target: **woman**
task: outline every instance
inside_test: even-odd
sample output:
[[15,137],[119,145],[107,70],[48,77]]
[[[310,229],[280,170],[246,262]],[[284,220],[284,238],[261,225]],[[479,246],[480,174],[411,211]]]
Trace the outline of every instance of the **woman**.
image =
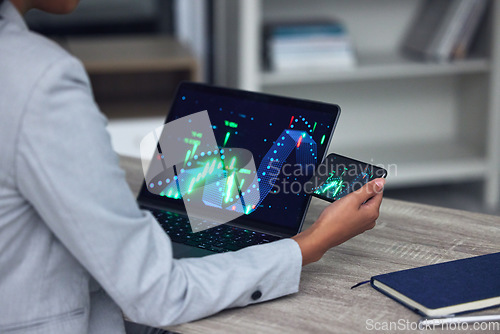
[[68,13],[76,7],[78,0],[0,0],[0,137],[1,141],[0,182],[0,333],[124,333],[123,313],[132,321],[153,326],[163,326],[185,322],[207,316],[228,307],[243,306],[297,292],[301,266],[318,260],[330,248],[374,227],[382,197],[384,180],[378,179],[325,209],[313,226],[291,239],[198,259],[173,260],[170,241],[150,214],[140,211],[128,188],[105,129],[106,121],[94,103],[88,79],[80,63],[55,44],[29,31],[21,16],[33,7],[53,13]]

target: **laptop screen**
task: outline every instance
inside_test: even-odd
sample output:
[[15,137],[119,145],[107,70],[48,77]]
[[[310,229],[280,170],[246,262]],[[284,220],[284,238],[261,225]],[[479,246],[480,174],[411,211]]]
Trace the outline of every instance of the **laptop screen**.
[[[300,231],[311,196],[306,194],[303,188],[304,183],[311,178],[317,164],[322,161],[326,153],[341,110],[337,105],[275,96],[264,94],[191,83],[182,83],[178,88],[166,123],[207,109],[217,144],[221,148],[242,148],[250,151],[253,155],[258,176],[261,200],[256,208],[231,222],[237,225],[276,233],[285,236],[292,236]],[[168,194],[156,195],[149,192],[144,184],[138,198],[140,204],[184,210],[182,199]],[[279,154],[282,160],[272,179],[272,184],[264,185],[270,179],[263,177],[270,166],[261,166],[269,163],[269,154]],[[293,140],[288,140],[288,147],[284,147],[284,137],[287,133]],[[267,193],[263,193],[263,189],[267,189]]]

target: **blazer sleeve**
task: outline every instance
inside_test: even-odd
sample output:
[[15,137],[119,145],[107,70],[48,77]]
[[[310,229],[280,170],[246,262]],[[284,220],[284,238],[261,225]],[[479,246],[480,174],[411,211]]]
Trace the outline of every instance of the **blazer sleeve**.
[[21,193],[29,201],[56,236],[102,286],[131,320],[155,326],[165,326],[186,322],[207,316],[229,307],[237,307],[278,297],[298,291],[301,268],[301,252],[295,241],[288,239],[261,246],[255,246],[236,252],[208,256],[204,258],[173,260],[171,242],[150,213],[140,210],[125,180],[124,173],[118,166],[118,157],[112,150],[104,116],[100,113],[94,101],[85,71],[77,60],[68,56],[51,65],[38,80],[25,107],[16,158],[17,182]]

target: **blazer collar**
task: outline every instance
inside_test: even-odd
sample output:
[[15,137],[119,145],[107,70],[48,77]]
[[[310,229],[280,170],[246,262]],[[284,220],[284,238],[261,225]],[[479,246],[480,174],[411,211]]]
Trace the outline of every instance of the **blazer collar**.
[[20,28],[27,30],[29,30],[28,29],[27,25],[22,16],[19,12],[9,0],[4,0],[0,2],[0,19],[4,19],[9,22],[14,24]]

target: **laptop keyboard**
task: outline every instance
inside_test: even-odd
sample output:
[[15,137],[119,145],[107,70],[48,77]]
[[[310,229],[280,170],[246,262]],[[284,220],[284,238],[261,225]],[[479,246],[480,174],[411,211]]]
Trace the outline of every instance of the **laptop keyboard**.
[[189,220],[187,216],[179,213],[148,208],[169,236],[172,241],[208,250],[219,253],[238,250],[248,246],[272,242],[280,239],[280,237],[223,224],[206,230],[195,233],[192,232]]

